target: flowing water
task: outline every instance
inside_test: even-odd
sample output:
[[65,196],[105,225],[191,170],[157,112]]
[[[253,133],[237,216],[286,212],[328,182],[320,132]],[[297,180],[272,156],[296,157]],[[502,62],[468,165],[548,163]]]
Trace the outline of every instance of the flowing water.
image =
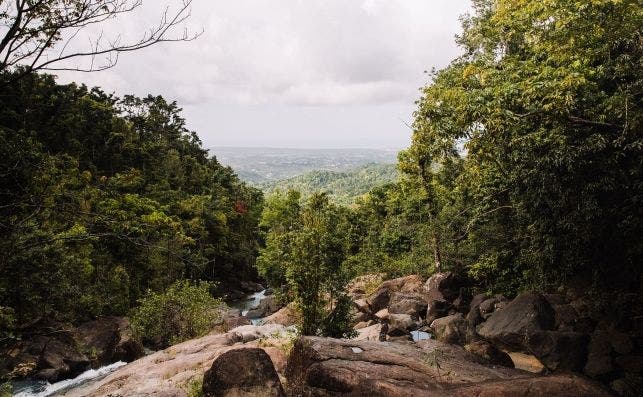
[[14,397],[46,397],[51,396],[57,393],[67,391],[71,389],[90,382],[100,380],[127,363],[120,361],[115,363],[95,369],[88,370],[75,378],[61,381],[52,384],[45,381],[25,380],[12,383],[12,390]]
[[[12,382],[12,391],[14,397],[49,397],[98,380],[102,379],[127,363],[120,361],[115,363],[95,369],[89,370],[72,379],[63,380],[52,384],[48,382],[29,379]],[[243,315],[247,314],[249,310],[257,306],[261,300],[266,297],[265,290],[250,295],[245,299],[230,304],[230,306],[241,310]],[[249,320],[256,325],[262,322],[262,318]]]

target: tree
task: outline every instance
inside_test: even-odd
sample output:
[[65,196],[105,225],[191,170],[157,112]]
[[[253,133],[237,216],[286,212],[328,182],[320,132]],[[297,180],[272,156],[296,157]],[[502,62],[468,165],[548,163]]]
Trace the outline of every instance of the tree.
[[639,135],[641,115],[641,58],[640,23],[643,11],[637,1],[557,1],[479,0],[474,2],[475,13],[464,20],[464,31],[459,41],[466,52],[448,67],[433,74],[433,82],[425,87],[415,115],[413,142],[409,152],[416,167],[409,175],[419,175],[426,193],[439,173],[455,160],[462,158],[462,170],[447,178],[452,203],[459,203],[452,213],[462,214],[466,222],[455,222],[453,234],[462,236],[462,255],[470,255],[469,272],[480,280],[489,280],[494,287],[510,292],[526,286],[554,287],[577,275],[593,276],[596,281],[635,280],[642,249],[640,240],[631,237],[641,235],[641,139]]
[[261,251],[258,261],[260,273],[266,276],[270,282],[285,282],[285,295],[291,297],[298,305],[302,313],[301,332],[306,335],[315,335],[319,334],[336,337],[347,336],[351,331],[349,320],[350,301],[345,294],[344,289],[348,275],[343,266],[346,253],[346,240],[343,232],[346,221],[345,213],[338,207],[330,203],[326,193],[314,193],[301,208],[298,203],[299,193],[292,191],[285,196],[279,193],[273,198],[268,198],[263,217],[263,224],[269,226],[265,247]]
[[[30,73],[41,70],[55,71],[64,70],[72,70],[88,72],[104,70],[115,66],[121,53],[135,51],[161,42],[178,41],[187,41],[195,39],[199,34],[189,34],[185,29],[180,35],[172,35],[174,29],[178,27],[189,17],[192,0],[184,0],[175,12],[170,13],[169,8],[165,9],[157,25],[142,33],[138,40],[126,42],[120,37],[106,37],[100,27],[107,23],[112,23],[123,15],[134,11],[142,5],[142,0],[1,0],[0,5],[0,26],[6,27],[0,30],[0,73],[22,66],[20,73],[13,75],[9,82],[14,81]],[[71,61],[85,60],[85,64],[71,63]],[[83,33],[88,33],[87,37],[83,37]]]

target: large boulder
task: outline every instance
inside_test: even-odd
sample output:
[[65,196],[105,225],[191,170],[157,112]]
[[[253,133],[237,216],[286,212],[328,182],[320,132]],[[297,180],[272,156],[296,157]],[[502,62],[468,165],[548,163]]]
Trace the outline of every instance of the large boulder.
[[497,348],[488,342],[483,340],[476,340],[464,346],[465,350],[487,360],[492,364],[513,368],[515,367],[513,360],[507,353]]
[[433,321],[430,326],[436,339],[442,342],[454,344],[464,345],[480,338],[475,334],[475,330],[469,322],[460,312],[452,315],[440,318]]
[[[574,376],[562,376],[538,377],[523,371],[491,365],[488,361],[469,353],[460,347],[431,340],[426,340],[411,344],[345,340],[314,337],[301,337],[296,342],[287,363],[286,374],[292,395],[313,396],[431,396],[439,397],[466,396],[543,396],[551,397],[610,396],[601,387],[588,380]],[[540,390],[546,390],[547,394],[540,394]]]
[[466,317],[467,319],[474,327],[484,321],[484,320],[480,312],[480,304],[489,298],[487,294],[477,294],[471,299],[469,311]]
[[88,352],[91,359],[91,366],[95,368],[118,361],[122,361],[129,362],[144,356],[144,349],[141,343],[133,336],[128,319],[124,317],[103,317],[96,320],[84,323],[77,327],[74,333],[82,349]]
[[464,281],[453,273],[451,272],[444,272],[440,273],[437,273],[431,276],[424,284],[423,288],[429,300],[437,300],[454,301],[460,294],[460,290],[464,285]]
[[227,351],[215,359],[211,367],[204,375],[202,391],[204,397],[286,397],[274,366],[268,354],[260,348],[240,348]]
[[508,304],[501,310],[496,311],[478,328],[478,334],[493,343],[506,348],[529,352],[531,348],[527,345],[529,334],[539,331],[553,330],[555,323],[554,310],[543,296],[537,293],[528,292],[520,295]]
[[390,314],[407,314],[417,319],[424,316],[427,310],[428,304],[423,294],[411,292],[396,292],[391,295],[388,309]]
[[402,277],[385,281],[371,294],[367,297],[366,301],[370,308],[371,312],[375,313],[383,309],[388,307],[392,295],[397,292],[406,293],[418,293],[422,291],[423,279],[417,275],[409,275],[411,276]]
[[452,308],[452,306],[449,302],[442,300],[431,300],[428,304],[425,319],[426,319],[426,323],[430,325],[433,321],[437,319],[448,315]]
[[[286,359],[284,353],[292,344],[293,332],[282,327],[266,326],[248,326],[225,333],[213,333],[200,338],[192,339],[145,356],[116,370],[102,378],[78,386],[64,392],[65,397],[102,397],[109,396],[164,397],[172,396],[186,397],[186,391],[195,379],[201,378],[206,371],[211,368],[214,360],[227,351],[244,347],[260,347],[268,354],[277,371],[283,367]],[[259,338],[241,345],[244,335],[252,335]]]
[[419,328],[421,323],[413,319],[411,315],[407,314],[389,314],[388,319],[388,336],[408,336],[410,332]]
[[289,326],[294,325],[300,322],[301,315],[296,306],[292,301],[291,303],[284,307],[279,310],[273,314],[264,318],[262,322],[264,324],[280,324],[285,326]]
[[526,342],[527,346],[532,354],[551,371],[573,371],[580,372],[585,364],[587,353],[587,346],[590,338],[585,334],[572,332],[550,331],[537,331],[530,334]]
[[40,361],[38,365],[41,370],[36,374],[36,378],[42,379],[51,382],[69,378],[81,373],[90,368],[91,361],[87,356],[80,352],[80,350],[73,339],[68,339],[59,338],[55,339],[50,339],[46,342],[40,357]]

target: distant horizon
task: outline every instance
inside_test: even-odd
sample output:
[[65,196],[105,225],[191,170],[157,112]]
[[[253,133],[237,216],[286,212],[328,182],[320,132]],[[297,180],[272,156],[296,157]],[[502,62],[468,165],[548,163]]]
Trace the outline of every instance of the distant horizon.
[[257,146],[235,145],[216,145],[212,146],[203,147],[207,150],[220,148],[221,149],[257,149],[280,150],[348,150],[346,151],[355,150],[366,150],[389,151],[398,151],[403,150],[407,147],[303,147],[271,146]]

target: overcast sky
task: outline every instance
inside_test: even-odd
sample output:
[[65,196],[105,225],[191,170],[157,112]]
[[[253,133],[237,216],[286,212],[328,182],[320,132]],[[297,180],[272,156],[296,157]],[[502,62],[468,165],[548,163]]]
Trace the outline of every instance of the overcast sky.
[[[460,31],[459,16],[471,9],[467,0],[195,0],[188,28],[205,32],[194,42],[160,44],[138,52],[123,55],[115,68],[100,73],[60,75],[61,81],[81,81],[121,95],[132,93],[139,95],[159,94],[182,105],[189,128],[197,131],[206,147],[221,146],[312,147],[334,148],[341,147],[401,148],[409,145],[410,129],[404,124],[411,121],[418,90],[429,79],[423,71],[445,66],[460,53],[453,37]],[[106,28],[106,34],[120,33],[132,37],[153,24],[162,11],[161,5],[173,1],[147,0],[137,13]]]

